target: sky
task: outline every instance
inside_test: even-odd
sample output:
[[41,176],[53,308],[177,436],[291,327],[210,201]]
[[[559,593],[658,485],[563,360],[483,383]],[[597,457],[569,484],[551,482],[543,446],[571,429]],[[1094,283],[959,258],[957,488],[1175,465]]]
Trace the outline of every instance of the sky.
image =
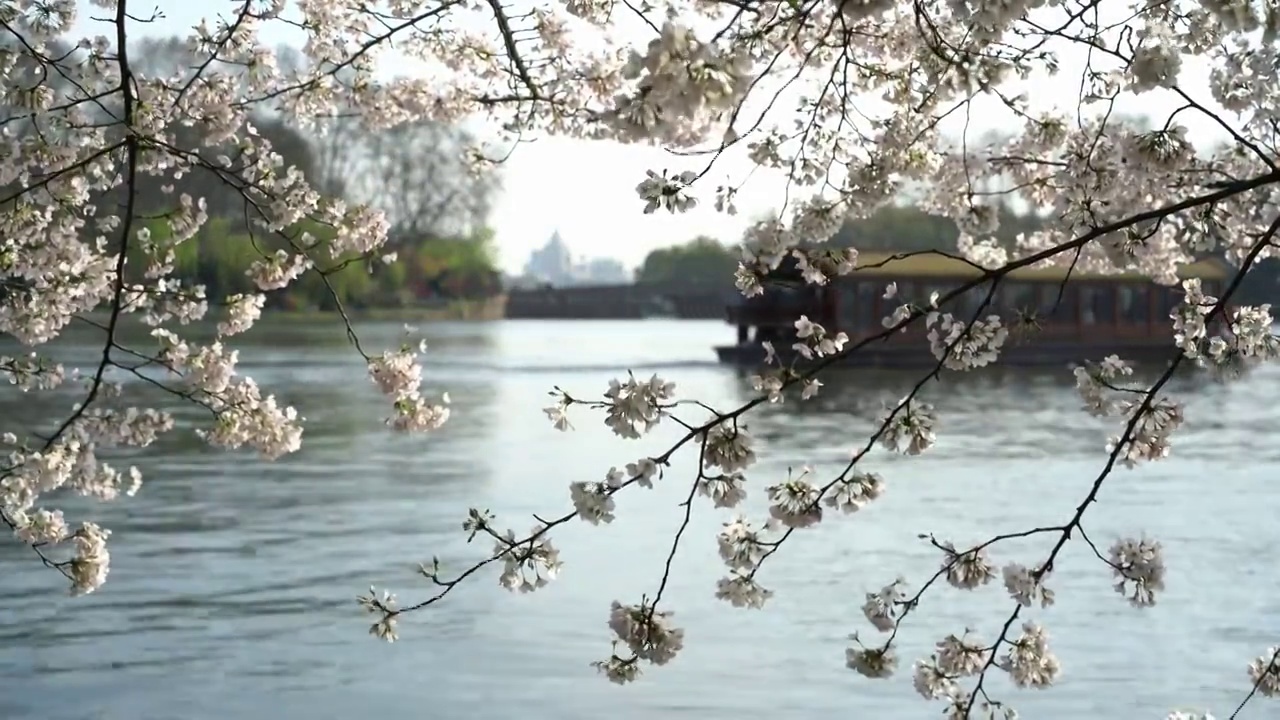
[[[503,191],[489,222],[495,232],[500,264],[506,273],[520,273],[531,251],[541,247],[557,229],[576,256],[614,257],[635,268],[652,249],[678,244],[701,234],[735,243],[751,220],[781,207],[786,182],[780,175],[756,172],[738,197],[739,215],[729,216],[713,210],[713,188],[731,177],[736,185],[750,170],[750,164],[741,153],[724,156],[699,186],[701,206],[692,212],[673,215],[663,211],[646,216],[634,189],[648,169],[700,170],[707,161],[676,157],[661,148],[562,138],[544,138],[520,145],[502,167]],[[147,15],[154,6],[165,16],[150,24],[131,23],[131,37],[185,35],[203,18],[229,13],[234,6],[226,1],[132,0],[133,15]],[[1033,105],[1075,107],[1083,55],[1063,54],[1063,72],[1056,78],[1029,86]],[[1118,109],[1136,114],[1149,113],[1162,119],[1180,103],[1169,93],[1156,92],[1122,102]],[[1008,127],[1007,111],[995,104],[975,104],[969,132]],[[78,36],[109,33],[109,26],[91,21],[90,16],[105,17],[108,11],[89,6],[87,0],[77,0],[81,11],[73,32]],[[1212,105],[1204,88],[1208,68],[1187,63],[1183,85],[1202,103]],[[261,36],[265,45],[301,44],[299,32],[276,22],[264,28]],[[1206,120],[1187,117],[1194,138],[1220,137],[1220,130]],[[950,129],[960,131],[960,119]]]

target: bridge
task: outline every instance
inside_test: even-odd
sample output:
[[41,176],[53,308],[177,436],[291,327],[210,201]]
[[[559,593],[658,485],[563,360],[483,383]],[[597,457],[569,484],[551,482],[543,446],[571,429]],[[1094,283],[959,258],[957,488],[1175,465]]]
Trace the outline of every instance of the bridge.
[[684,319],[720,319],[725,317],[726,309],[740,295],[732,283],[727,281],[721,286],[672,282],[666,283],[645,283],[509,289],[505,316],[509,319],[636,319],[650,317],[672,317]]

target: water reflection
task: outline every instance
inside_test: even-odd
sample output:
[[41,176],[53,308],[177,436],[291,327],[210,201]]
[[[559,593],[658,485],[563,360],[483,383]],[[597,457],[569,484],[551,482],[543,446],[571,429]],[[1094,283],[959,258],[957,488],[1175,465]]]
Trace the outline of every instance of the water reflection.
[[[1071,370],[990,368],[964,373],[947,373],[920,386],[916,398],[934,405],[940,421],[938,452],[982,453],[989,457],[1009,457],[1092,454],[1122,426],[1119,420],[1100,420],[1086,414]],[[919,385],[924,372],[869,369],[824,373],[820,393],[805,402],[792,390],[783,402],[766,406],[753,414],[753,427],[806,443],[822,444],[841,436],[849,444],[877,429],[886,406],[893,406]],[[1275,371],[1263,367],[1241,384],[1224,384],[1203,373],[1178,373],[1161,392],[1191,406],[1188,431],[1220,431],[1232,398],[1241,398],[1242,387],[1266,386]],[[1124,384],[1129,387],[1148,387],[1160,378],[1161,370],[1143,367]],[[753,394],[749,371],[736,371],[737,400],[744,401]],[[1222,448],[1221,443],[1203,443],[1190,448],[1193,453],[1216,453]],[[801,419],[808,435],[802,439],[789,436],[798,425],[785,419]],[[1270,412],[1263,410],[1268,425],[1275,422]]]
[[[298,718],[433,714],[497,720],[523,714],[561,718],[596,717],[604,706],[617,718],[732,718],[774,709],[802,719],[850,712],[875,717],[927,717],[938,710],[915,699],[906,678],[877,684],[853,678],[839,662],[848,631],[867,630],[857,611],[861,596],[899,574],[915,582],[936,570],[938,557],[914,536],[933,531],[964,544],[1003,531],[1063,521],[1096,476],[1111,423],[1082,414],[1069,373],[947,376],[947,393],[929,389],[942,423],[937,448],[909,461],[877,451],[866,462],[890,482],[884,501],[789,543],[762,577],[779,594],[764,613],[734,612],[711,597],[715,578],[724,573],[712,538],[726,514],[698,504],[666,596],[688,634],[686,652],[636,687],[619,690],[594,677],[588,663],[608,653],[608,602],[654,592],[693,468],[693,452],[680,455],[656,489],[620,497],[617,521],[599,529],[575,522],[556,532],[566,565],[564,579],[541,594],[511,597],[498,590],[494,573],[482,572],[432,611],[406,621],[407,641],[388,647],[368,639],[352,599],[367,584],[391,585],[413,600],[429,592],[413,575],[414,562],[438,555],[456,571],[490,549],[466,544],[459,525],[469,505],[494,509],[503,524],[525,529],[532,513],[565,512],[570,481],[599,479],[608,468],[663,449],[680,429],[661,427],[640,442],[614,439],[596,416],[578,414],[576,433],[554,432],[539,412],[553,383],[590,397],[629,367],[662,368],[681,394],[727,409],[751,396],[745,376],[707,361],[719,323],[518,323],[427,326],[429,386],[452,394],[455,417],[437,436],[401,438],[379,428],[387,410],[339,328],[281,326],[242,344],[245,369],[309,418],[302,452],[274,463],[203,448],[187,429],[201,417],[170,402],[186,425],[139,460],[149,479],[138,497],[110,505],[66,503],[72,516],[98,519],[116,531],[112,579],[100,594],[73,601],[55,595],[58,580],[12,543],[0,543],[0,674],[11,681],[4,715],[16,720]],[[1271,598],[1278,588],[1261,560],[1277,536],[1267,508],[1277,500],[1270,478],[1280,466],[1274,397],[1280,374],[1264,369],[1240,384],[1221,386],[1180,377],[1169,390],[1190,406],[1171,461],[1116,475],[1089,516],[1089,533],[1103,543],[1122,533],[1147,532],[1167,542],[1170,592],[1150,614],[1130,613],[1088,551],[1070,546],[1058,572],[1059,604],[1044,616],[1070,681],[1044,694],[999,690],[1028,717],[1159,716],[1187,702],[1233,708],[1244,688],[1240,666],[1265,648],[1267,633],[1280,631]],[[839,471],[870,432],[883,400],[900,398],[913,377],[863,371],[830,375],[818,399],[763,407],[749,421],[763,446],[745,511],[763,513],[763,486],[785,477],[787,466],[811,462],[824,477]],[[989,635],[1008,613],[996,589],[983,595],[941,594],[905,631],[904,660],[925,653],[937,638],[968,625]],[[0,420],[37,420],[67,410],[72,394],[0,395]],[[398,343],[401,323],[369,323],[359,328],[367,349]],[[1045,549],[1031,541],[1000,550],[998,561],[1032,561]],[[93,347],[67,342],[59,351],[92,362]]]
[[[314,611],[349,606],[351,593],[379,571],[367,561],[371,554],[399,560],[419,555],[394,541],[399,536],[419,534],[431,508],[420,501],[474,490],[489,479],[484,453],[472,449],[480,430],[492,422],[496,386],[482,378],[453,377],[448,384],[456,399],[455,420],[430,439],[379,432],[380,419],[390,413],[389,404],[362,375],[353,351],[326,330],[305,328],[273,333],[274,343],[242,344],[242,369],[306,418],[303,450],[269,464],[246,453],[231,453],[207,447],[192,431],[208,424],[208,412],[180,401],[145,383],[136,382],[128,397],[132,403],[165,407],[178,417],[178,430],[163,437],[138,462],[148,482],[134,499],[101,505],[70,498],[59,504],[77,517],[95,518],[114,529],[116,562],[109,588],[129,588],[123,595],[105,591],[67,609],[81,618],[74,633],[83,639],[112,637],[121,626],[133,633],[185,630],[222,618],[285,615],[315,617]],[[82,397],[82,388],[70,385],[53,392],[1,396],[0,415],[7,429],[26,430],[34,418],[54,422]],[[0,546],[0,563],[18,570],[19,581],[0,586],[0,603],[16,610],[36,611],[29,593],[46,596],[57,579],[48,573],[24,573],[30,554],[9,542]],[[65,639],[66,625],[25,622],[5,627],[0,637],[50,649]],[[442,351],[466,354],[491,343],[483,333],[436,333]],[[90,345],[64,342],[56,349],[67,364],[91,364],[97,351]],[[368,343],[394,343],[400,325],[387,323],[362,329]],[[165,567],[164,580],[146,577],[147,569]],[[318,587],[336,592],[328,597],[315,595]],[[97,618],[101,624],[82,626],[85,618]],[[313,358],[330,347],[324,362]]]

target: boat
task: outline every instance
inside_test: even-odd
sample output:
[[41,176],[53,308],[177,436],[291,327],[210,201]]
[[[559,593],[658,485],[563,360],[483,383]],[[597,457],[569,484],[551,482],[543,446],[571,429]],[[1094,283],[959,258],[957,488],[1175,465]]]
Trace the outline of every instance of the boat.
[[[922,253],[867,252],[859,254],[857,267],[849,274],[820,286],[805,283],[793,258],[765,279],[766,293],[728,305],[725,320],[737,328],[737,343],[714,347],[721,363],[754,367],[766,363],[765,341],[771,342],[783,364],[797,361],[795,320],[804,314],[831,333],[846,332],[850,346],[882,334],[839,359],[840,365],[912,369],[932,367],[938,362],[930,350],[924,323],[919,320],[903,330],[886,334],[882,320],[905,302],[926,306],[933,292],[942,296],[982,276],[985,271],[960,257],[936,252]],[[1182,288],[1164,286],[1137,274],[1093,274],[1067,268],[1027,266],[1013,270],[1001,278],[994,297],[979,316],[999,315],[1012,332],[1000,353],[1000,364],[1016,366],[1061,366],[1115,355],[1136,363],[1168,362],[1174,336],[1169,312],[1182,300]],[[1178,267],[1180,278],[1200,278],[1205,294],[1220,294],[1230,274],[1226,265],[1208,258]],[[967,322],[972,318],[991,288],[986,281],[943,304],[940,310]],[[885,298],[890,283],[896,285],[896,293]]]

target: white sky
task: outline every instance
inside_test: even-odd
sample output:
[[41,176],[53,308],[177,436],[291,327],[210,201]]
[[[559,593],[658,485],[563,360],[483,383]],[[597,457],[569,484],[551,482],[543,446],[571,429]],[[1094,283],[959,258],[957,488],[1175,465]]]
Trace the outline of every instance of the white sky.
[[[652,249],[677,244],[703,233],[733,243],[753,217],[781,207],[785,185],[781,177],[756,173],[738,195],[739,216],[731,217],[713,211],[713,188],[731,177],[736,185],[751,168],[742,154],[723,157],[699,185],[702,206],[690,213],[644,215],[634,189],[647,169],[700,170],[706,161],[676,157],[659,148],[557,138],[546,138],[521,145],[503,167],[504,189],[490,222],[495,231],[501,265],[508,272],[520,272],[531,251],[543,245],[556,228],[576,255],[616,257],[629,266],[638,266]],[[131,15],[146,17],[156,6],[165,17],[151,24],[131,24],[131,37],[185,35],[202,18],[229,12],[232,4],[210,0],[131,0]],[[1063,53],[1062,73],[1054,79],[1041,80],[1028,87],[1034,105],[1075,107],[1083,55]],[[1117,110],[1135,114],[1148,113],[1161,121],[1181,103],[1169,92],[1159,91],[1118,103]],[[1000,105],[975,105],[970,124],[971,134],[1007,124],[1006,112]],[[1214,107],[1205,88],[1206,66],[1187,63],[1182,86],[1202,104]],[[112,32],[107,25],[91,22],[90,16],[104,17],[108,12],[79,0],[80,16],[75,27],[77,36]],[[1190,128],[1197,144],[1221,136],[1221,130],[1207,120],[1184,112],[1179,119]],[[277,23],[262,31],[262,40],[269,45],[300,44],[298,31]],[[950,128],[959,132],[961,119]]]

